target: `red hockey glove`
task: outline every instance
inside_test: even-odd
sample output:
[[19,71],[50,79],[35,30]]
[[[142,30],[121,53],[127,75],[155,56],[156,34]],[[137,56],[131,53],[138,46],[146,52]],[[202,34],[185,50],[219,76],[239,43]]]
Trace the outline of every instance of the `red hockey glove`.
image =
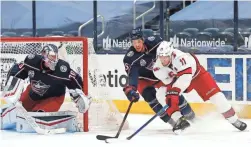
[[127,86],[123,88],[123,90],[125,94],[126,95],[128,100],[130,101],[137,102],[138,101],[140,97],[138,93],[135,91],[137,91],[136,87],[132,86]]
[[167,90],[166,95],[166,104],[170,105],[169,106],[169,107],[166,112],[167,112],[167,113],[170,117],[175,111],[179,111],[179,94],[181,90],[178,88],[174,87],[172,88]]

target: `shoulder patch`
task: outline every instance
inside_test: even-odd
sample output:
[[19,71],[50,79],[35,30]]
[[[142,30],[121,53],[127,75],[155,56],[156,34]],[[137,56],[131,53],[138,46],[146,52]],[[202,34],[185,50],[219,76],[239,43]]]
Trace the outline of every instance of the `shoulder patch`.
[[28,59],[32,59],[36,56],[33,54],[29,54],[28,57]]
[[143,59],[140,60],[140,65],[143,66],[147,65],[146,64],[146,61]]
[[61,73],[62,72],[66,72],[67,71],[67,67],[65,65],[61,65],[60,68]]
[[35,74],[36,73],[32,70],[29,70],[28,72],[28,76],[31,78],[33,78]]
[[155,36],[151,36],[147,38],[150,42],[151,41],[155,40]]
[[127,54],[128,57],[132,57],[134,55],[134,51],[129,51]]

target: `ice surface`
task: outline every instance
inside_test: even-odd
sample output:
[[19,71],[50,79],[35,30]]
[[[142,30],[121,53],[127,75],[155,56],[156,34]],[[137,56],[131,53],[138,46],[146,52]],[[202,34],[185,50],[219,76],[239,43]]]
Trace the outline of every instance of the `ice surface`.
[[[192,127],[181,135],[174,135],[171,130],[171,127],[167,124],[163,123],[158,117],[142,131],[131,140],[129,141],[117,141],[112,143],[106,144],[105,142],[97,140],[96,135],[98,134],[115,136],[116,131],[105,132],[73,133],[46,136],[42,135],[32,134],[22,134],[14,132],[6,131],[0,131],[0,147],[89,147],[96,146],[101,147],[105,146],[110,147],[186,147],[190,146],[197,147],[215,147],[224,146],[247,147],[251,147],[251,133],[250,129],[251,125],[251,120],[244,120],[248,125],[248,129],[244,132],[240,132],[231,125],[224,119],[214,114],[212,114],[205,117],[199,118],[196,123],[192,124]],[[150,115],[136,115],[130,114],[128,118],[131,128],[130,130],[122,131],[120,139],[124,139],[132,133],[146,121],[152,116]]]

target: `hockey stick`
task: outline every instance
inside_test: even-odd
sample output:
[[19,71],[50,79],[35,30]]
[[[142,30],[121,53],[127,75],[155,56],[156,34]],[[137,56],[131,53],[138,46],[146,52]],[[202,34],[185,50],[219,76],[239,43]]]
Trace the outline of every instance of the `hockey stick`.
[[46,135],[52,134],[56,134],[65,133],[66,131],[66,129],[65,128],[53,129],[47,130],[49,129],[43,129],[35,122],[34,118],[30,116],[26,110],[18,100],[16,103],[16,105],[18,110],[31,127],[39,134]]
[[[164,113],[169,106],[167,105],[165,105],[162,109],[151,118],[138,129],[131,135],[129,136],[125,139],[110,138],[108,138],[104,141],[107,143],[121,141],[129,140],[131,139],[143,129],[151,122],[158,116]],[[117,140],[114,140],[115,139]]]
[[138,129],[131,135],[125,139],[130,140],[131,139],[137,134],[144,128],[152,121],[158,116],[159,116],[164,113],[169,106],[167,105],[166,104],[163,108],[150,119]]
[[[165,105],[160,111],[153,116],[151,117],[153,118],[151,118],[144,124],[131,135],[126,138],[127,139],[123,139],[120,141],[130,140],[131,139],[143,129],[152,121],[158,116],[165,112],[166,110],[169,106],[167,105]],[[111,140],[116,138],[107,138],[105,141],[107,142],[105,143],[116,142],[117,138],[116,140]]]
[[105,140],[111,138],[118,138],[120,134],[126,120],[131,108],[133,103],[135,102],[131,101],[128,107],[125,115],[122,122],[116,135],[117,136],[112,137],[112,136],[98,135],[95,137],[99,140]]
[[152,121],[158,116],[159,116],[164,113],[169,106],[167,105],[166,104],[163,108],[150,119],[138,129],[131,135],[125,139],[130,140],[131,139],[137,134],[144,128]]

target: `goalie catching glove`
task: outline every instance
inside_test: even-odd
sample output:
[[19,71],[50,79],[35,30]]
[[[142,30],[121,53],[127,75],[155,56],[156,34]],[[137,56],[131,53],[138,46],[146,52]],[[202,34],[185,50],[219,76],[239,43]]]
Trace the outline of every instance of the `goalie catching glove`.
[[70,95],[72,99],[76,104],[76,106],[78,109],[80,113],[84,113],[89,109],[92,99],[92,97],[88,95],[86,96],[83,92],[83,91],[79,89],[74,89],[76,90],[69,90]]

